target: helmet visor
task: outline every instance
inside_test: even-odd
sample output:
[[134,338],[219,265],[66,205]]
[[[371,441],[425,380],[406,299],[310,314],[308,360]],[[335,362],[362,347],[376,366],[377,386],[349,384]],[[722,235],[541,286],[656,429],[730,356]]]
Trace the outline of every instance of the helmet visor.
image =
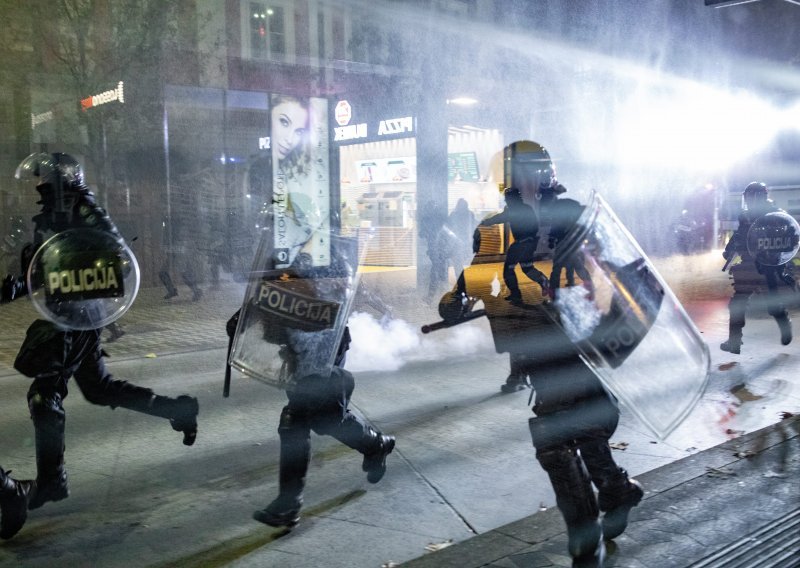
[[50,180],[55,172],[56,168],[50,155],[45,153],[32,153],[20,162],[15,171],[15,179],[27,185],[31,183],[37,185],[44,180]]

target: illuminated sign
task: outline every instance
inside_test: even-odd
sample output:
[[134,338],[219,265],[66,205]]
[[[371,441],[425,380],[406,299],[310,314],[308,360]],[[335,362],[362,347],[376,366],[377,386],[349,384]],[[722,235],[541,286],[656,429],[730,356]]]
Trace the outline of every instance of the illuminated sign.
[[344,141],[368,137],[368,125],[365,123],[360,123],[339,127],[335,127],[334,130],[335,136],[333,141]]
[[412,116],[405,116],[393,118],[384,118],[379,115],[377,117],[369,108],[365,109],[351,105],[347,100],[340,100],[333,109],[333,142],[342,143],[353,141],[372,141],[412,135],[415,131],[416,118]]
[[409,116],[408,117],[388,119],[380,121],[378,132],[379,136],[391,134],[399,134],[407,132],[413,132],[413,117]]
[[124,96],[123,83],[121,80],[115,89],[112,89],[86,98],[81,100],[81,106],[84,111],[88,110],[90,108],[116,101],[120,103],[124,103]]
[[39,114],[31,114],[31,125],[33,129],[38,125],[45,122],[53,119],[55,114],[51,111],[47,111]]
[[349,123],[352,118],[352,108],[348,101],[342,100],[337,103],[335,107],[334,114],[336,122],[341,126],[345,126]]
[[267,136],[265,137],[259,137],[258,142],[258,148],[259,150],[266,149],[270,149],[271,147],[271,137]]

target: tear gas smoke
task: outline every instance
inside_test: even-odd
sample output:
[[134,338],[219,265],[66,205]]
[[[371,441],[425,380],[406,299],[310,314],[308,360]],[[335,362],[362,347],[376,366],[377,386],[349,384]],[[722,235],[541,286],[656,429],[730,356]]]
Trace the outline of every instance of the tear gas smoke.
[[394,371],[411,362],[442,360],[457,357],[476,357],[488,352],[495,353],[488,329],[482,329],[479,323],[468,323],[425,336],[418,329],[400,318],[381,322],[368,313],[354,312],[348,322],[352,339],[352,343],[347,355],[346,368],[352,372],[369,371]]

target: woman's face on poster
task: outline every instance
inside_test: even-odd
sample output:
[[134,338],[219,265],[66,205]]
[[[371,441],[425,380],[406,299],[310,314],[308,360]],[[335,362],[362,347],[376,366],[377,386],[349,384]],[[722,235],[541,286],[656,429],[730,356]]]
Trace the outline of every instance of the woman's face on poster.
[[302,143],[307,134],[307,126],[309,115],[308,111],[298,101],[284,101],[274,107],[272,111],[272,134],[274,149],[279,159],[285,159],[296,147]]

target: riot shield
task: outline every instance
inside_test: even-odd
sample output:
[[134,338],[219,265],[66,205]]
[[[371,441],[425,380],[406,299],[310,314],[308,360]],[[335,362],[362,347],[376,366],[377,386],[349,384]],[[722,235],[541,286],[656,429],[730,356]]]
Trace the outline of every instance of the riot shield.
[[99,329],[119,319],[131,306],[138,292],[140,281],[140,273],[137,261],[129,247],[109,233],[93,229],[71,229],[57,234],[46,241],[35,253],[28,269],[27,279],[29,294],[34,306],[41,315],[64,329]]
[[790,261],[800,249],[800,224],[790,215],[783,211],[774,211],[760,217],[751,225],[746,237],[747,248],[752,257],[761,264],[771,266],[780,266]]
[[311,235],[331,244],[328,265],[314,265],[303,252],[294,255],[292,264],[284,268],[285,257],[276,242],[271,223],[262,235],[253,265],[228,363],[247,376],[279,388],[290,388],[295,380],[312,374],[323,379],[330,376],[350,312],[358,283],[359,239],[333,235],[328,228],[324,235]]
[[554,250],[553,270],[573,269],[579,278],[573,285],[555,289],[555,300],[548,311],[580,351],[585,360],[609,390],[659,439],[665,438],[690,412],[701,396],[707,383],[710,358],[707,345],[677,299],[624,226],[598,194],[594,193],[577,222]]

